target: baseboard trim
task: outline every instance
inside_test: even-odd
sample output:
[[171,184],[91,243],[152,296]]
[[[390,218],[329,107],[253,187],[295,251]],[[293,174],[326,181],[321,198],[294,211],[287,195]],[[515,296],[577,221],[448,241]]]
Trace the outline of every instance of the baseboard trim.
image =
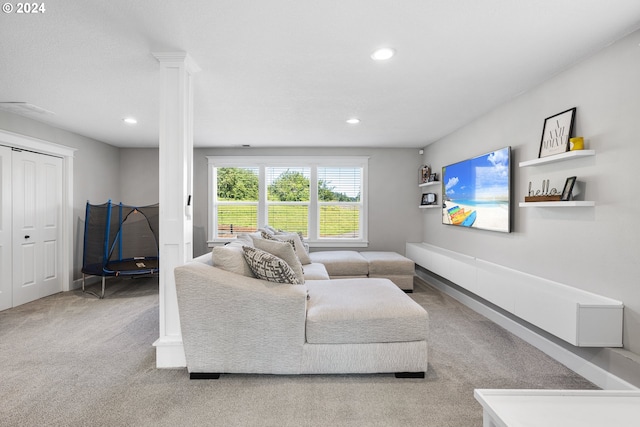
[[485,317],[537,348],[557,361],[593,383],[604,390],[637,390],[638,388],[623,379],[618,377],[563,347],[513,319],[508,317],[492,307],[473,297],[462,292],[426,270],[417,267],[416,276],[428,286],[432,286],[455,299]]

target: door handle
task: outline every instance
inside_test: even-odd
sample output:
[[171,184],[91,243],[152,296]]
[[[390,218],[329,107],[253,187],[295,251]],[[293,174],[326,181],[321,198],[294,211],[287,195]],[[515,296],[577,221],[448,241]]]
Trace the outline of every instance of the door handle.
[[25,239],[29,239],[30,237],[30,235],[25,235],[24,237]]

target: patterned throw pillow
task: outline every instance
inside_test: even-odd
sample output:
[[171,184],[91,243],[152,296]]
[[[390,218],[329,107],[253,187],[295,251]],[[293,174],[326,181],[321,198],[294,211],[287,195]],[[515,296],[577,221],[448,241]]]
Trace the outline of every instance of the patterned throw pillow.
[[270,253],[281,259],[289,265],[296,275],[300,284],[304,284],[304,271],[300,261],[293,248],[293,245],[289,242],[285,242],[267,239],[256,239],[253,243],[253,247]]
[[292,269],[286,262],[272,254],[265,251],[247,246],[243,246],[244,255],[247,262],[256,277],[260,279],[278,283],[300,284],[296,275]]

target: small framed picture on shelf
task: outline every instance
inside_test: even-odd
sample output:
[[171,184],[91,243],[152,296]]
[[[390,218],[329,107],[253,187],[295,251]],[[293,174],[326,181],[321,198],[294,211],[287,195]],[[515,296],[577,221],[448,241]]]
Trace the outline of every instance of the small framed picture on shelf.
[[428,182],[433,182],[437,181],[437,175],[436,173],[432,173],[429,175]]
[[419,175],[419,184],[423,184],[428,182],[431,174],[431,170],[429,165],[425,165],[420,168]]
[[576,106],[574,108],[567,110],[545,119],[544,123],[539,152],[539,158],[545,157],[562,153],[569,150],[569,140],[572,135],[576,110]]
[[437,204],[436,195],[435,193],[423,193],[421,199],[421,204],[422,206],[429,205],[435,205]]
[[561,196],[561,200],[564,201],[569,201],[571,197],[572,191],[576,181],[576,176],[574,176],[566,179],[566,180]]

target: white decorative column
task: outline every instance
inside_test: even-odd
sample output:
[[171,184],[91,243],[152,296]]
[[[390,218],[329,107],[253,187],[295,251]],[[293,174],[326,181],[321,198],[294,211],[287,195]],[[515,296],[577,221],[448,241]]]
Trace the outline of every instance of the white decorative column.
[[190,198],[192,191],[193,137],[193,90],[192,86],[193,74],[199,71],[199,68],[186,52],[164,52],[153,54],[160,63],[160,119],[159,142],[159,256],[160,260],[159,295],[159,339],[153,344],[156,348],[156,367],[162,368],[185,367],[186,363],[182,341],[174,275],[174,268],[192,259],[192,220]]

